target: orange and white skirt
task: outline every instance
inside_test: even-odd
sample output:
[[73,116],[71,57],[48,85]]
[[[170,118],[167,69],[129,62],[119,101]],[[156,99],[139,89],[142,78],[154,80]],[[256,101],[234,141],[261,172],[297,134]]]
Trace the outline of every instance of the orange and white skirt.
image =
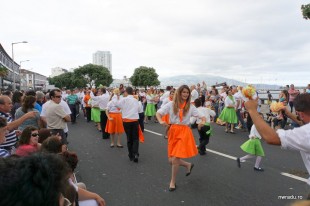
[[189,126],[185,125],[172,124],[168,132],[168,157],[189,158],[197,155],[198,153],[194,137],[191,130]]
[[119,134],[126,132],[124,130],[122,118],[122,114],[120,113],[109,113],[110,118],[113,118],[113,120],[109,120],[108,118],[105,130],[108,133],[112,134],[116,133]]

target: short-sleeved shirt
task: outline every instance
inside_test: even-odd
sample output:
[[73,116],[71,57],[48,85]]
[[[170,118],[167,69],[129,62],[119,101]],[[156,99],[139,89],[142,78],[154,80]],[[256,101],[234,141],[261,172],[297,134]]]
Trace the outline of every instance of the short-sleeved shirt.
[[242,95],[240,91],[239,91],[232,96],[234,97],[236,101],[236,106],[237,104],[238,101],[239,103],[238,108],[236,109],[241,109],[242,105]]
[[199,94],[196,89],[193,89],[191,92],[191,102],[194,102],[197,98],[198,100]]
[[34,109],[38,110],[39,112],[40,114],[42,110],[42,106],[37,103],[36,103],[34,107]]
[[[282,148],[300,151],[303,161],[308,172],[310,175],[310,123],[307,124],[302,126],[298,128],[295,128],[291,130],[285,130],[281,129],[277,130],[277,133],[280,139]],[[310,185],[310,177],[307,182],[308,185]]]
[[74,94],[72,95],[73,94],[67,96],[67,103],[70,104],[76,104],[78,101],[78,96]]
[[180,123],[179,110],[176,116],[173,111],[173,106],[174,102],[170,101],[172,102],[170,102],[166,104],[157,111],[159,114],[164,115],[169,114],[170,122],[172,124],[178,124],[189,125],[190,123],[190,117],[198,117],[202,118],[203,116],[204,115],[200,114],[196,107],[192,105],[190,105],[189,111],[183,116],[182,121]]
[[[6,135],[5,134],[6,140],[4,143],[0,144],[0,148],[3,147],[11,147],[16,145],[17,139],[16,133],[15,130],[11,130],[13,131],[9,131]],[[8,113],[6,113],[0,112],[0,116],[7,119],[7,122],[8,124],[12,122],[12,118],[10,114]]]
[[[18,130],[19,130],[23,131],[27,126],[31,126],[35,127],[39,129],[39,125],[38,122],[40,119],[40,115],[38,110],[34,109],[28,109],[27,113],[28,112],[32,111],[36,111],[36,114],[34,118],[30,118],[26,120],[21,124],[18,126]],[[18,108],[15,114],[15,118],[16,120],[20,118],[24,115],[27,114],[22,111],[22,107]]]
[[[65,101],[61,100],[60,104],[63,108],[66,114],[69,115],[71,114],[71,111],[68,105]],[[45,102],[42,107],[42,111],[40,115],[40,116],[45,117],[46,117],[46,109],[50,103],[52,101],[50,100],[46,102]],[[67,133],[69,131],[68,128],[67,124],[65,121],[66,128],[65,126],[64,132]]]
[[66,122],[62,119],[67,116],[63,108],[60,104],[56,104],[54,101],[50,101],[50,102],[46,109],[45,114],[48,129],[65,129],[66,127]]

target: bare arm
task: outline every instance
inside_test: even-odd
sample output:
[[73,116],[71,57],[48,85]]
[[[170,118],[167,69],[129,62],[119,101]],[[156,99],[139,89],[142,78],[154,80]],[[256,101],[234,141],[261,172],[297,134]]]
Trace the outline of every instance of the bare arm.
[[33,111],[29,112],[22,116],[18,119],[10,123],[8,123],[7,128],[10,131],[14,130],[16,128],[26,120],[30,118],[32,118],[36,117],[36,112],[38,111]]
[[106,204],[105,205],[105,200],[97,194],[83,189],[82,188],[78,188],[78,194],[79,200],[87,200],[92,199],[96,200],[99,206],[105,206]]
[[113,120],[113,118],[110,118],[108,109],[105,110],[106,115],[109,120]]
[[281,142],[279,137],[275,130],[270,127],[261,117],[259,113],[257,111],[257,101],[255,100],[250,100],[245,103],[245,106],[251,117],[253,122],[255,125],[257,130],[264,140],[269,144],[277,145],[281,145]]
[[63,119],[65,122],[71,122],[71,118],[70,115],[65,116]]

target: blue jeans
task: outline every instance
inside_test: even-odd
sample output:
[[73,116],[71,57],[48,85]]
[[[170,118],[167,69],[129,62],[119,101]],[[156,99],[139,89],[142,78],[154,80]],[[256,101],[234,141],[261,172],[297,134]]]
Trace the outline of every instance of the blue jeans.
[[241,116],[240,110],[242,109],[237,109],[236,113],[237,115],[238,120],[241,122],[243,129],[246,129],[247,128],[246,124]]

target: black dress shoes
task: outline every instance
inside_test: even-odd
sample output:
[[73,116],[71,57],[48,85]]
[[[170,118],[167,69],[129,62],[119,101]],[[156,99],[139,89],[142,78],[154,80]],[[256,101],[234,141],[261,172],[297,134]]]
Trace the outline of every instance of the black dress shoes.
[[134,156],[129,154],[128,156],[131,162],[132,161],[134,160]]
[[254,171],[258,171],[263,172],[265,170],[263,168],[257,167],[259,168],[255,167],[254,166]]
[[187,174],[186,172],[186,176],[189,176],[190,175],[192,170],[194,166],[194,164],[192,162],[190,169],[190,170]]
[[137,155],[134,155],[133,161],[136,163],[138,163],[138,158],[140,157],[136,154]]
[[169,187],[169,190],[170,192],[175,191],[177,186],[176,187],[176,183],[174,189],[173,187]]

